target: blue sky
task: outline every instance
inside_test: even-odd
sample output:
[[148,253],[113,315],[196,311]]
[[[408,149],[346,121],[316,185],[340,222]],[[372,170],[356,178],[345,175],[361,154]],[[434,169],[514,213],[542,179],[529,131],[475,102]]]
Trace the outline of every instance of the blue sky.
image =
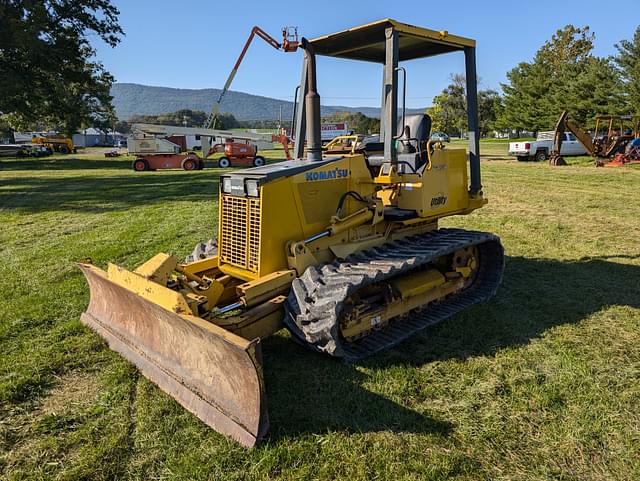
[[[280,2],[183,0],[179,2],[167,0],[113,0],[121,12],[120,22],[127,35],[114,50],[96,41],[97,56],[118,81],[181,88],[221,88],[253,25],[258,25],[278,39],[283,25],[298,25],[300,34],[311,38],[387,17],[409,23],[476,39],[481,88],[498,88],[507,71],[523,60],[530,60],[537,49],[559,28],[569,23],[579,26],[589,25],[596,34],[595,53],[603,56],[615,54],[614,44],[624,38],[631,38],[640,20],[640,14],[606,14],[606,3],[590,0],[547,1],[419,1],[415,0],[357,1]],[[276,51],[259,39],[254,42],[232,85],[232,90],[290,100],[299,81],[302,52],[287,54]],[[323,58],[318,61],[319,89],[324,105],[379,106],[381,66],[365,63]],[[445,87],[450,74],[463,71],[463,55],[451,54],[446,56],[408,62],[407,104],[411,107],[429,106],[432,98]],[[612,17],[617,24],[612,28]]]

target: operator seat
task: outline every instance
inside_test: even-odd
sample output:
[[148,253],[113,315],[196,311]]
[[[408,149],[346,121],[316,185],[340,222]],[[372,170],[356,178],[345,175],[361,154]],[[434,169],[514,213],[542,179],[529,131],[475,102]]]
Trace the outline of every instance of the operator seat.
[[[407,168],[409,172],[417,171],[423,165],[427,162],[426,144],[429,139],[431,131],[431,118],[426,114],[417,114],[405,117],[405,125],[398,125],[398,134],[403,134],[398,140],[397,148],[399,169],[403,169]],[[381,166],[384,161],[384,155],[375,154],[373,155],[368,155],[368,164],[370,168],[377,168]]]

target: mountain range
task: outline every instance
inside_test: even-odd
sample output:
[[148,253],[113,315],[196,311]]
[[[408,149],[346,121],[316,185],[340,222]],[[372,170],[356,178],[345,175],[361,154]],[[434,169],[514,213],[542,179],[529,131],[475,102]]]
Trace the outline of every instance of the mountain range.
[[[219,96],[221,90],[213,88],[205,89],[183,89],[142,85],[133,83],[115,83],[112,87],[113,104],[119,119],[127,120],[134,115],[154,115],[173,112],[183,109],[199,110],[209,112]],[[281,107],[283,119],[290,119],[293,111],[293,102],[233,91],[228,91],[221,105],[221,112],[230,112],[239,120],[270,120],[278,118]],[[369,117],[378,118],[380,114],[379,108],[373,107],[360,107],[332,106],[322,105],[322,116],[330,115],[337,112],[360,112]],[[407,113],[415,113],[424,112],[424,109],[407,109]]]

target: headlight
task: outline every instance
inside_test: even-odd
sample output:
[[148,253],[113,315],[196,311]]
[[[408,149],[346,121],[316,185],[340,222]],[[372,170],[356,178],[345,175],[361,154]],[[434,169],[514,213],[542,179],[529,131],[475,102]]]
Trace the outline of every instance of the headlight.
[[224,177],[222,181],[222,189],[223,193],[227,193],[227,194],[231,192],[231,178],[229,177]]
[[258,197],[259,195],[259,185],[257,180],[247,180],[245,184],[246,188],[246,192],[248,196],[254,197]]

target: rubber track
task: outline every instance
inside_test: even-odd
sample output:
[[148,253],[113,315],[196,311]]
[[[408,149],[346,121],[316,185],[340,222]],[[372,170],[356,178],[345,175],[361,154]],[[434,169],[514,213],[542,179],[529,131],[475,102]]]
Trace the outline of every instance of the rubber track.
[[[285,306],[285,322],[290,331],[304,344],[312,349],[353,362],[394,346],[426,327],[438,323],[471,306],[486,301],[494,295],[500,283],[504,267],[504,252],[499,238],[490,233],[457,229],[440,229],[429,233],[407,237],[375,248],[357,253],[344,260],[308,268],[303,275],[294,281]],[[396,276],[425,265],[437,258],[471,246],[478,246],[480,267],[474,283],[463,291],[433,303],[428,307],[412,313],[400,322],[391,321],[387,326],[353,342],[347,342],[342,339],[339,332],[340,318],[346,299],[361,288]]]

